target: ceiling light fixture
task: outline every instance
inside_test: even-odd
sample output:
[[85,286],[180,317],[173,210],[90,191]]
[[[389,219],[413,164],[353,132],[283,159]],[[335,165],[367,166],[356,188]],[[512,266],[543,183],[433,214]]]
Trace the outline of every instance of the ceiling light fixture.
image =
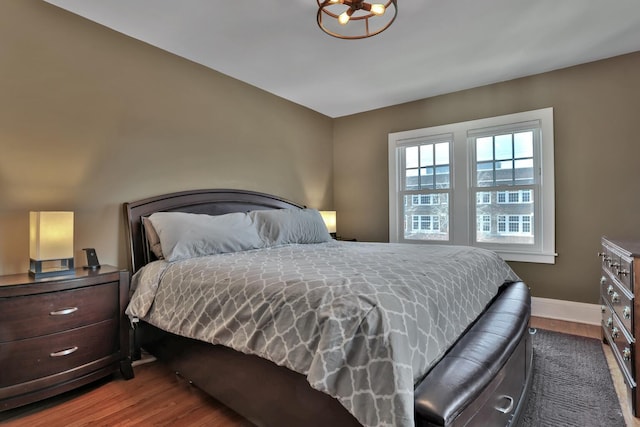
[[397,0],[389,0],[384,3],[369,3],[362,0],[317,0],[319,8],[317,14],[317,23],[324,32],[335,37],[345,39],[360,39],[370,37],[380,33],[389,27],[397,17]]

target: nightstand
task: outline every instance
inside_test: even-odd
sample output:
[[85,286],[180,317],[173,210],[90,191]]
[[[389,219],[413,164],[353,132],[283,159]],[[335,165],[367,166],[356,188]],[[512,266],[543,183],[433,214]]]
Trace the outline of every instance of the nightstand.
[[118,370],[127,380],[133,377],[129,352],[129,324],[123,312],[128,301],[129,283],[129,273],[109,266],[103,266],[98,270],[75,269],[75,274],[45,279],[35,279],[27,274],[0,276],[0,411],[16,407],[59,394],[109,375]]

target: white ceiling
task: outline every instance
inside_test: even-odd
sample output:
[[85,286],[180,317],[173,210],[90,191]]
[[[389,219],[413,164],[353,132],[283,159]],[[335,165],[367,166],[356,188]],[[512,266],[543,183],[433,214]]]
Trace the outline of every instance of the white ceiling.
[[469,88],[548,71],[640,50],[640,0],[398,0],[398,17],[390,28],[373,38],[358,40],[344,40],[325,35],[316,24],[317,0],[44,0],[86,18],[250,84],[331,117],[338,117]]

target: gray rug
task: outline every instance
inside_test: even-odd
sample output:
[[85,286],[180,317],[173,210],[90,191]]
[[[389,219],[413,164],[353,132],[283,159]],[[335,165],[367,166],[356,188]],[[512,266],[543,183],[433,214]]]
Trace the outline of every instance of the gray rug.
[[568,426],[585,427],[624,427],[625,423],[600,340],[580,337],[538,329],[536,334],[532,335],[534,356],[532,385],[527,405],[522,416],[522,426],[539,427],[543,426],[556,427]]

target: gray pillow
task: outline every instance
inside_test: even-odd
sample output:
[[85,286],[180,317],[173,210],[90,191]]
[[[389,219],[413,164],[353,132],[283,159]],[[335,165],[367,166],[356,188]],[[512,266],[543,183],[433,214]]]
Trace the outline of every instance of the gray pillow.
[[167,261],[171,261],[221,253],[234,252],[265,247],[259,235],[253,219],[249,214],[239,212],[215,216],[203,214],[196,214],[177,212],[159,212],[148,216],[160,240],[163,254]]
[[250,216],[254,219],[259,233],[266,246],[275,246],[293,243],[299,243],[303,244],[328,242],[332,239],[318,210],[312,209],[303,209],[294,208],[290,209],[260,210],[250,212]]

